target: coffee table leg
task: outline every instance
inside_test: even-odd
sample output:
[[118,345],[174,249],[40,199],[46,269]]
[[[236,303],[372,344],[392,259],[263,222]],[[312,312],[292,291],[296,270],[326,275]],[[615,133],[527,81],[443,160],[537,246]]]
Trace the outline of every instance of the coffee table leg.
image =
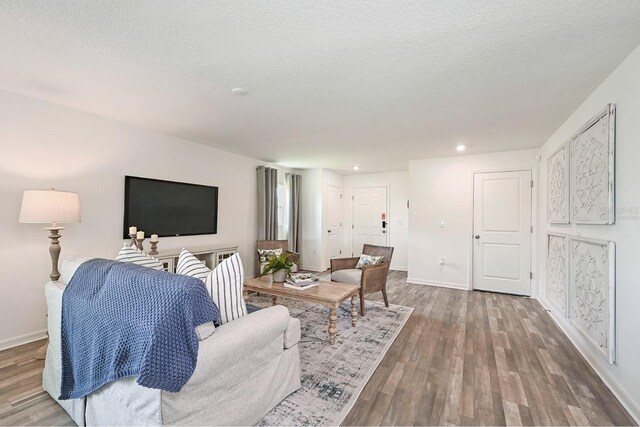
[[272,296],[272,304],[273,306],[277,305],[277,296]]
[[355,328],[358,317],[358,312],[356,306],[356,295],[351,296],[351,312],[352,326]]
[[329,326],[328,330],[329,338],[329,342],[330,346],[335,344],[336,331],[337,333],[336,323],[337,317],[336,312],[336,308],[330,308],[329,319]]
[[246,304],[248,302],[249,296],[249,292],[245,290],[244,292],[243,290],[243,298]]

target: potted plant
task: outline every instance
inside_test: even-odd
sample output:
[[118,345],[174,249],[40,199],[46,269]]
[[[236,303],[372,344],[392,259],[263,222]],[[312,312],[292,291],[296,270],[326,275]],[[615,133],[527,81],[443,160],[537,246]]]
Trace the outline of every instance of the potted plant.
[[282,254],[280,255],[273,255],[268,258],[266,263],[264,266],[260,276],[263,276],[271,273],[273,277],[273,282],[280,283],[284,283],[291,271],[293,263],[287,259],[287,254]]

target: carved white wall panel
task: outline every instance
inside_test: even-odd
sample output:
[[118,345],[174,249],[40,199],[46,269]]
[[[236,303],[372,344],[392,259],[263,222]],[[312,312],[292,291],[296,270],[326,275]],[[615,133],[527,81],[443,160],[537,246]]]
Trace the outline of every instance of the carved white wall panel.
[[570,248],[570,293],[569,308],[571,321],[576,327],[610,363],[615,363],[615,244],[611,242],[577,237],[571,237],[569,242]]
[[565,143],[553,154],[549,158],[547,162],[547,219],[549,223],[560,223],[565,224],[569,223],[569,144]]
[[569,292],[568,291],[569,278],[568,265],[568,238],[565,234],[547,233],[547,264],[546,297],[564,317],[568,317],[568,311],[567,309]]
[[570,176],[570,184],[571,222],[586,224],[613,224],[615,219],[614,210],[614,157],[615,135],[615,105],[609,104],[606,108],[584,125],[571,139],[570,156],[571,161]]

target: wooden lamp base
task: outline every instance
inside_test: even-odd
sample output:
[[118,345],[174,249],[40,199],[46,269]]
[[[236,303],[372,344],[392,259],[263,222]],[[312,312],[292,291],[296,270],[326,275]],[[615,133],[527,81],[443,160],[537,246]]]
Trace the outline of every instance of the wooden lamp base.
[[[52,270],[50,276],[51,281],[57,281],[60,277],[60,273],[58,269],[58,265],[61,248],[59,242],[60,236],[59,231],[65,228],[60,226],[45,227],[45,229],[50,231],[49,237],[51,240],[49,251],[51,256],[52,266]],[[48,339],[44,345],[37,349],[34,357],[39,360],[45,359],[48,346]]]
[[51,256],[52,264],[52,269],[50,277],[52,281],[57,281],[60,277],[60,273],[58,270],[58,264],[61,248],[58,240],[62,237],[59,233],[60,230],[64,229],[64,227],[60,227],[55,225],[51,227],[46,227],[45,229],[50,231],[50,235],[48,236],[51,240],[49,251]]

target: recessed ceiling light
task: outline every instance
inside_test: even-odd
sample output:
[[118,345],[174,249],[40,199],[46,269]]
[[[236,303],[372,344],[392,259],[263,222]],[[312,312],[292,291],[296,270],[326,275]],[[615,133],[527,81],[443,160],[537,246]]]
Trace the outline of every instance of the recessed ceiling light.
[[360,169],[358,165],[354,165],[353,168],[354,171],[358,171]]
[[248,94],[248,91],[242,88],[233,88],[231,91],[234,95],[243,96]]
[[456,146],[456,150],[459,152],[462,152],[466,150],[466,146],[462,144]]

